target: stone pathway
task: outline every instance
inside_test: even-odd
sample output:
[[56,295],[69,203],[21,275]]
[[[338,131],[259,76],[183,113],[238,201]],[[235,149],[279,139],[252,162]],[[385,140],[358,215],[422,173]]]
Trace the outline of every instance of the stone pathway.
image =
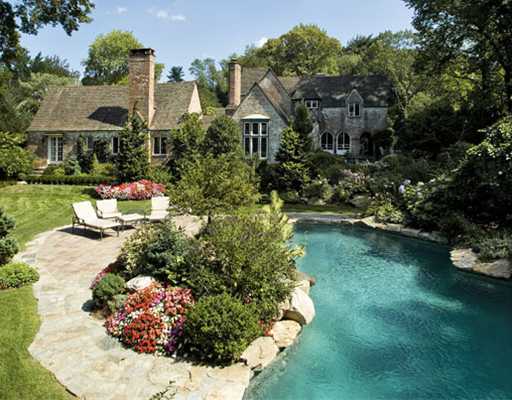
[[[54,374],[67,389],[79,398],[88,400],[99,399],[104,400],[147,399],[156,393],[164,390],[173,382],[171,393],[175,391],[177,400],[188,399],[241,399],[251,377],[251,370],[241,363],[222,369],[194,365],[169,358],[138,354],[121,346],[118,341],[108,336],[103,326],[103,321],[93,318],[89,313],[91,294],[89,286],[95,275],[116,258],[123,242],[134,230],[122,232],[119,237],[107,235],[101,242],[95,233],[73,232],[69,227],[41,234],[30,243],[24,253],[16,258],[36,266],[40,274],[40,279],[34,286],[34,293],[38,301],[38,310],[42,321],[40,329],[29,349],[33,357]],[[176,222],[189,232],[198,229],[198,223],[190,217],[182,217]]]

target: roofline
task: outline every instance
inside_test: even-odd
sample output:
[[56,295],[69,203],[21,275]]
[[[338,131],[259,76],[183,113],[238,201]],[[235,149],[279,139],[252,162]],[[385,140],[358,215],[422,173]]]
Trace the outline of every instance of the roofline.
[[277,112],[284,122],[288,124],[290,122],[289,119],[286,114],[281,108],[280,106],[276,106],[274,103],[268,96],[258,82],[255,82],[251,87],[251,88],[244,97],[242,101],[235,111],[236,112],[246,100],[248,96],[255,87],[257,87],[263,94],[267,100]]

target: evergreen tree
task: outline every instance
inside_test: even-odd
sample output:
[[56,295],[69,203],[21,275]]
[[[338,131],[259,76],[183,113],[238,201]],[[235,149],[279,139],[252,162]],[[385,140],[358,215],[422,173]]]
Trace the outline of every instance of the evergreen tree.
[[303,149],[306,153],[311,150],[312,144],[310,134],[313,129],[313,123],[311,119],[310,114],[308,110],[304,104],[300,104],[296,109],[295,114],[296,112],[295,118],[293,122],[293,130],[299,134],[301,139],[303,143]]
[[309,180],[309,169],[306,163],[306,155],[301,137],[293,128],[289,127],[282,131],[280,147],[275,160],[279,162],[278,171],[280,191],[294,190],[300,193]]
[[179,66],[172,66],[170,70],[167,77],[168,82],[182,82],[184,77],[184,74],[183,67]]
[[184,160],[190,159],[198,154],[202,152],[204,142],[206,133],[202,122],[198,114],[193,113],[191,114],[186,114],[182,119],[178,127],[172,131],[172,156],[169,162],[169,166],[174,177],[179,179],[179,164]]
[[130,119],[124,130],[119,133],[119,153],[116,158],[116,170],[117,178],[123,182],[130,182],[145,178],[149,169],[149,163],[148,150],[146,146],[146,141],[148,137],[148,131],[144,120],[135,114]]
[[233,119],[227,116],[220,116],[213,121],[207,131],[203,145],[204,153],[209,153],[216,157],[222,154],[226,154],[230,153],[241,154],[241,146],[240,141],[241,133],[239,125],[233,121]]

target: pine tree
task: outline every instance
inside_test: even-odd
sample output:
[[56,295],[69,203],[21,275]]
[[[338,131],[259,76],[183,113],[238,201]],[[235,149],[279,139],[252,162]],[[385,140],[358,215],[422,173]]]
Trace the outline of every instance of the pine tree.
[[279,162],[278,170],[280,191],[294,190],[300,193],[309,180],[309,169],[306,163],[306,154],[304,150],[304,145],[301,136],[290,127],[283,130],[281,138],[280,147],[275,160]]
[[312,145],[310,134],[313,129],[313,123],[311,119],[310,114],[308,110],[304,104],[300,104],[296,109],[295,116],[293,123],[293,128],[299,135],[302,142],[303,150],[305,152],[310,152]]
[[116,168],[117,178],[122,182],[130,182],[142,179],[146,177],[149,169],[149,161],[148,150],[146,146],[146,140],[149,134],[145,122],[138,115],[133,115],[130,119],[124,130],[119,133],[119,153],[116,158]]

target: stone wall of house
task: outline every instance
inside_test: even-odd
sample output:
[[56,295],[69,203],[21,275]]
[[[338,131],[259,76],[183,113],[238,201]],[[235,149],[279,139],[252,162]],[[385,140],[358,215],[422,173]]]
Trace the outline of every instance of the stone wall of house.
[[279,149],[282,131],[287,127],[287,123],[275,109],[263,92],[256,86],[244,99],[232,117],[233,119],[241,124],[243,119],[248,116],[255,114],[261,114],[269,117],[269,147],[268,162],[273,163],[275,162],[275,157]]

